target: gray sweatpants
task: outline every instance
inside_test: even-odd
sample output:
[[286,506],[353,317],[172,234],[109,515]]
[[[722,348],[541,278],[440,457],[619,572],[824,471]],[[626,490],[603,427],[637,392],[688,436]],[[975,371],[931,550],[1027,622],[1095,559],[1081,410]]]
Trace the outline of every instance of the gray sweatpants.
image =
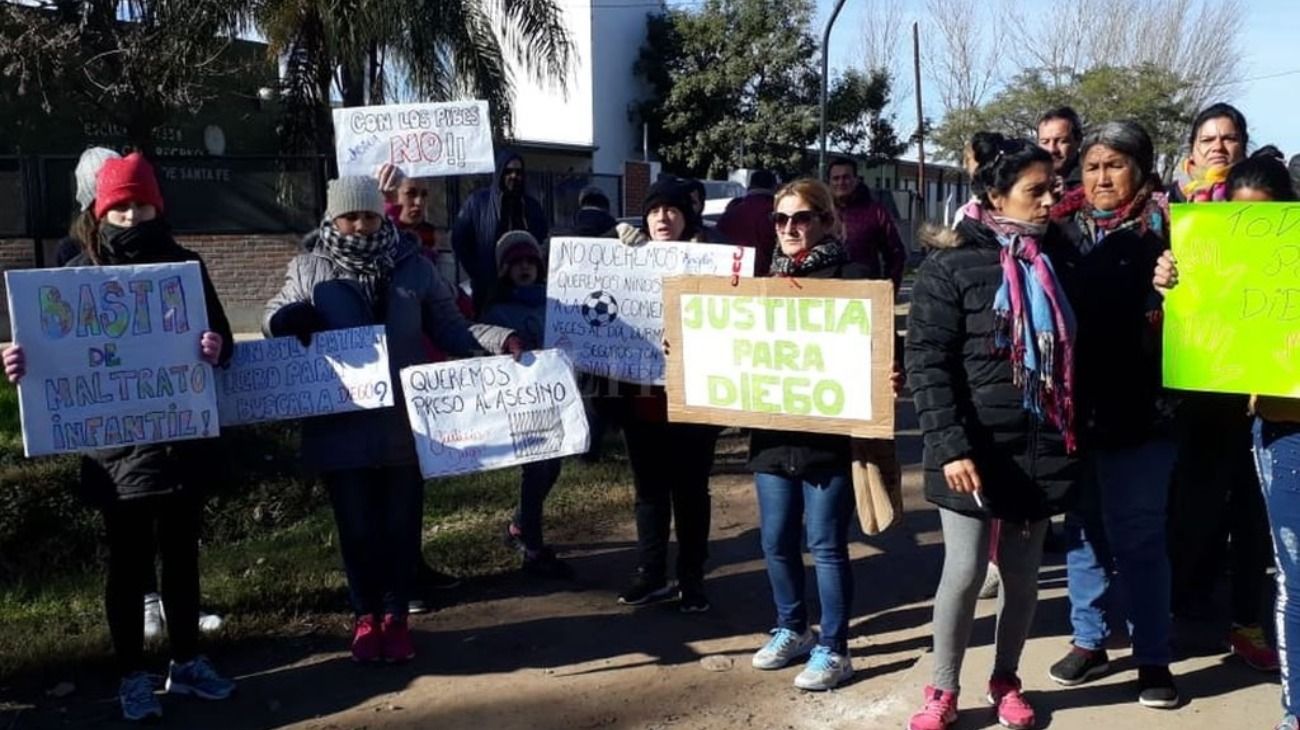
[[[946,691],[958,691],[962,663],[971,635],[978,593],[987,573],[992,520],[970,517],[941,507],[940,513],[945,550],[943,570],[935,601],[933,625],[935,664],[933,686]],[[1003,523],[996,554],[1001,577],[995,639],[994,673],[1015,673],[1031,626],[1038,595],[1038,573],[1048,520],[1043,520],[1026,526]]]

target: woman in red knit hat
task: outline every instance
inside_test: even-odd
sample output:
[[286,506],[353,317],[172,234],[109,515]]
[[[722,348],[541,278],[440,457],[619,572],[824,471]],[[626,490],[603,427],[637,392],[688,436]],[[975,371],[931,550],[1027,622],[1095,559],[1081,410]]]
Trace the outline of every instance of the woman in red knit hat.
[[[229,697],[235,683],[219,675],[198,651],[198,544],[205,476],[219,472],[212,442],[198,440],[107,449],[85,453],[82,460],[80,490],[84,498],[103,512],[108,544],[108,569],[105,599],[110,633],[122,677],[119,696],[124,717],[131,721],[162,716],[154,681],[145,670],[140,602],[155,568],[155,543],[163,565],[162,588],[167,609],[171,656],[165,691],[213,700]],[[195,342],[203,360],[215,366],[226,362],[234,351],[230,325],[199,255],[177,245],[161,215],[165,206],[151,165],[137,152],[124,158],[107,160],[98,176],[93,209],[93,235],[87,236],[82,253],[68,262],[68,266],[136,265],[196,261],[200,262],[210,328]],[[21,347],[14,343],[2,354],[7,377],[16,384],[26,373],[25,360]]]

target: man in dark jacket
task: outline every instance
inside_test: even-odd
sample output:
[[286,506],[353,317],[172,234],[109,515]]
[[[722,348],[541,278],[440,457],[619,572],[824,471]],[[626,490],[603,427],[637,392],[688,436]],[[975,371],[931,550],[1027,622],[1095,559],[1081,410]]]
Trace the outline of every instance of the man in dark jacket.
[[832,160],[829,170],[829,184],[836,199],[836,205],[845,229],[844,242],[852,260],[864,265],[870,273],[869,279],[892,279],[896,292],[901,285],[907,254],[892,216],[881,202],[874,199],[869,190],[857,175],[857,163],[849,158],[838,157]]
[[717,228],[728,240],[736,244],[755,248],[755,277],[768,275],[774,250],[777,243],[775,228],[770,217],[774,207],[775,174],[766,170],[757,170],[751,176],[746,196],[732,200],[718,221]]
[[610,214],[610,202],[603,190],[594,186],[586,186],[579,194],[579,209],[574,218],[575,235],[586,237],[601,237],[612,231],[618,221]]
[[504,150],[498,157],[496,185],[478,190],[471,194],[462,207],[453,225],[452,244],[461,265],[470,276],[476,311],[481,311],[486,302],[490,301],[497,281],[495,246],[501,235],[512,230],[527,230],[540,242],[545,242],[549,232],[548,220],[540,202],[526,193],[524,161],[519,154]]
[[1077,113],[1070,106],[1061,106],[1047,111],[1040,117],[1036,127],[1039,147],[1047,151],[1053,158],[1053,169],[1057,179],[1058,189],[1055,191],[1058,199],[1070,191],[1082,185],[1082,179],[1078,153],[1083,134],[1081,121]]

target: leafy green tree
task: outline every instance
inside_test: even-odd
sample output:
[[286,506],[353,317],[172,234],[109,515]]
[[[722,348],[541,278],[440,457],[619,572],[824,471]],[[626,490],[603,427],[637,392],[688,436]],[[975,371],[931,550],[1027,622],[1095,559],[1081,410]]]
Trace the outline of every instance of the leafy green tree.
[[638,114],[649,126],[650,141],[667,167],[678,172],[699,177],[723,177],[734,167],[766,167],[789,175],[804,169],[806,152],[818,132],[819,75],[816,67],[817,47],[809,31],[813,5],[807,0],[708,0],[696,11],[674,8],[648,18],[647,42],[634,69],[651,87],[654,98],[640,105]]
[[870,165],[895,159],[907,149],[907,141],[900,140],[894,125],[894,116],[885,112],[891,100],[891,78],[889,72],[881,67],[865,72],[853,69],[847,71],[835,80],[828,95],[828,146],[838,151],[866,157]]
[[1078,111],[1085,124],[1118,119],[1129,119],[1141,123],[1151,135],[1158,155],[1166,160],[1166,172],[1178,153],[1188,126],[1196,111],[1190,97],[1183,92],[1189,84],[1175,73],[1152,63],[1131,67],[1098,67],[1079,73],[1065,73],[1058,70],[1033,69],[1022,72],[984,106],[952,109],[935,131],[932,139],[946,158],[957,160],[965,143],[974,132],[984,130],[1031,138],[1036,134],[1035,124],[1042,112],[1055,106],[1070,105]]
[[514,79],[506,59],[512,59],[535,81],[564,89],[573,58],[573,43],[556,0],[243,0],[247,10],[269,43],[271,54],[285,60],[284,101],[289,114],[284,127],[289,143],[300,148],[314,141],[321,149],[330,150],[329,117],[330,99],[335,90],[345,106],[387,103],[409,98],[436,101],[467,97],[488,100],[497,136],[511,136]]

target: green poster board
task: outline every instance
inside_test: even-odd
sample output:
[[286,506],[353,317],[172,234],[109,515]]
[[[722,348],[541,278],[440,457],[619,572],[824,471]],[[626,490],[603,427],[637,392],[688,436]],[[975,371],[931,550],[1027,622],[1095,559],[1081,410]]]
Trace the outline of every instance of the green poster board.
[[1300,397],[1300,203],[1216,203],[1172,205],[1172,247],[1177,260],[1179,281],[1165,301],[1163,376],[1165,386],[1187,390]]

